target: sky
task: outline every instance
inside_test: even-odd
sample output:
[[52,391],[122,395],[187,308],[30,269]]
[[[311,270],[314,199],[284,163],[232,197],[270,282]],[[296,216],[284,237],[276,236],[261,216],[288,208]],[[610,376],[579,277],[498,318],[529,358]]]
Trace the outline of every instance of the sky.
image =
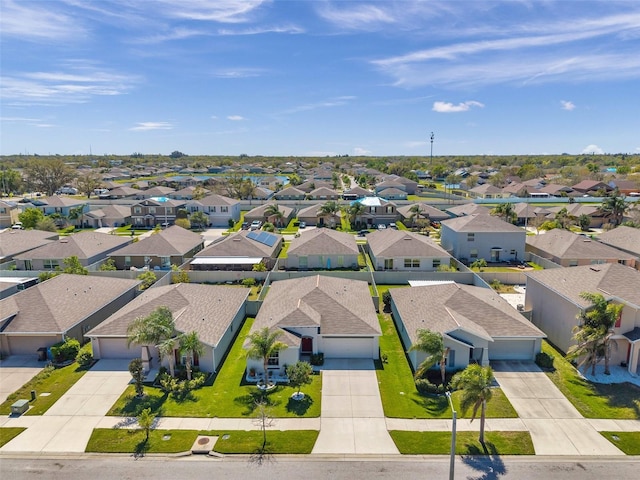
[[408,156],[640,153],[640,1],[523,0],[493,1],[155,0],[0,0],[0,154],[168,154],[176,150],[192,155],[332,156],[337,155]]

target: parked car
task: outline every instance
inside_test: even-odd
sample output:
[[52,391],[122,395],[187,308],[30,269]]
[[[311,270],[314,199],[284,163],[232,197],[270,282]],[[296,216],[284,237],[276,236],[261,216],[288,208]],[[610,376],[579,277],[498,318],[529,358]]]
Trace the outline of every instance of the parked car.
[[397,229],[397,225],[393,222],[389,224],[389,228],[394,229],[398,230]]
[[262,225],[262,221],[258,220],[253,220],[250,226],[250,230],[256,230],[260,229]]
[[23,230],[24,228],[21,222],[17,222],[10,228],[18,230]]
[[302,229],[306,228],[306,222],[302,221],[299,224],[299,228]]
[[387,228],[385,224],[378,224],[377,226],[378,230],[383,230]]
[[249,228],[249,223],[247,222],[243,222],[241,225],[241,229],[244,230],[248,230]]
[[369,232],[369,230],[359,230],[357,236],[362,237],[366,236]]

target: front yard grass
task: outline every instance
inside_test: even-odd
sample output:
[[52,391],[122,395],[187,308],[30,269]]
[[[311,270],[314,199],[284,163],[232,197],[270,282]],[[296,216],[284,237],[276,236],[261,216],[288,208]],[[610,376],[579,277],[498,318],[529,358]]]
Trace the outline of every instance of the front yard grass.
[[[203,387],[193,391],[184,399],[179,400],[165,394],[161,389],[154,387],[145,387],[145,397],[141,399],[136,398],[134,385],[129,386],[109,411],[108,415],[123,416],[136,416],[145,408],[150,407],[156,415],[170,417],[199,417],[246,418],[254,415],[256,403],[262,396],[254,384],[245,383],[246,351],[241,347],[253,323],[253,318],[247,318],[221,368],[216,376]],[[298,390],[286,385],[279,385],[271,392],[264,396],[273,417],[316,417],[320,416],[321,386],[321,375],[314,375],[311,384],[303,386],[301,390],[306,395],[302,401],[295,401],[289,397]]]
[[[263,435],[261,431],[207,431],[185,430],[150,430],[149,440],[145,443],[145,435],[143,430],[115,429],[94,429],[85,451],[100,453],[136,453],[140,454],[153,453],[164,453],[168,454],[185,452],[190,450],[198,435],[219,436],[218,440],[214,447],[214,451],[226,454],[254,454],[262,445]],[[266,450],[271,454],[310,454],[318,435],[319,431],[286,431],[268,430]]]
[[[486,450],[478,440],[479,432],[459,431],[456,436],[456,455],[534,455],[535,451],[529,432],[485,431],[485,440]],[[425,432],[403,431],[389,431],[391,436],[401,454],[412,455],[444,455],[450,453],[451,437],[451,432]]]
[[[630,419],[640,419],[640,387],[630,383],[606,384],[592,383],[583,378],[572,364],[565,359],[563,354],[547,342],[543,341],[542,351],[554,356],[554,371],[546,372],[548,376],[559,389],[585,418]],[[600,364],[597,368],[603,368]]]
[[[387,355],[387,363],[377,362],[377,375],[384,412],[387,417],[398,418],[451,418],[450,407],[446,396],[431,396],[421,395],[416,389],[412,371],[393,322],[389,314],[379,314],[379,319],[383,335],[380,339],[380,349],[381,355]],[[517,418],[517,414],[501,389],[496,388],[493,393],[493,397],[487,404],[486,418]],[[460,392],[453,392],[452,399],[460,418],[471,418],[471,410],[463,414],[460,409],[459,400]]]
[[640,432],[599,432],[607,439],[627,455],[640,455]]
[[0,430],[0,447],[4,446],[4,445],[10,441],[25,430],[27,429],[23,427],[2,427]]
[[[30,408],[24,415],[42,415],[87,372],[86,368],[81,367],[76,363],[60,368],[46,367],[18,390],[7,397],[6,401],[0,405],[0,415],[7,415],[11,413],[11,405],[16,401],[20,399],[30,399],[32,390],[36,391],[36,400],[30,403]],[[42,393],[49,393],[49,396],[43,396]]]

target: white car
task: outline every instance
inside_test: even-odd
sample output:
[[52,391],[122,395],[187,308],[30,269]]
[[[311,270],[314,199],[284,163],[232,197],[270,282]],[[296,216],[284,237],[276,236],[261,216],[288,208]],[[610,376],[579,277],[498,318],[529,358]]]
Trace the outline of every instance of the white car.
[[21,222],[17,222],[10,228],[17,230],[23,230],[24,228]]
[[254,220],[250,225],[250,230],[257,230],[261,228],[262,224],[263,223],[259,220]]

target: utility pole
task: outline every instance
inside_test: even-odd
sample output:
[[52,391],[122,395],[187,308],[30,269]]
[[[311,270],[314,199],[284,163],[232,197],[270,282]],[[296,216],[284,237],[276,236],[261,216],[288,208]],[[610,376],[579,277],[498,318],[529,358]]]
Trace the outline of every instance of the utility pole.
[[449,480],[454,480],[455,456],[456,443],[457,417],[457,413],[454,408],[451,396],[451,393],[447,391],[445,393],[448,399],[449,403],[452,413],[452,433],[450,451],[450,459],[449,476]]
[[430,164],[432,167],[433,161],[433,150],[434,134],[435,133],[431,132],[430,139],[431,146],[430,155]]

